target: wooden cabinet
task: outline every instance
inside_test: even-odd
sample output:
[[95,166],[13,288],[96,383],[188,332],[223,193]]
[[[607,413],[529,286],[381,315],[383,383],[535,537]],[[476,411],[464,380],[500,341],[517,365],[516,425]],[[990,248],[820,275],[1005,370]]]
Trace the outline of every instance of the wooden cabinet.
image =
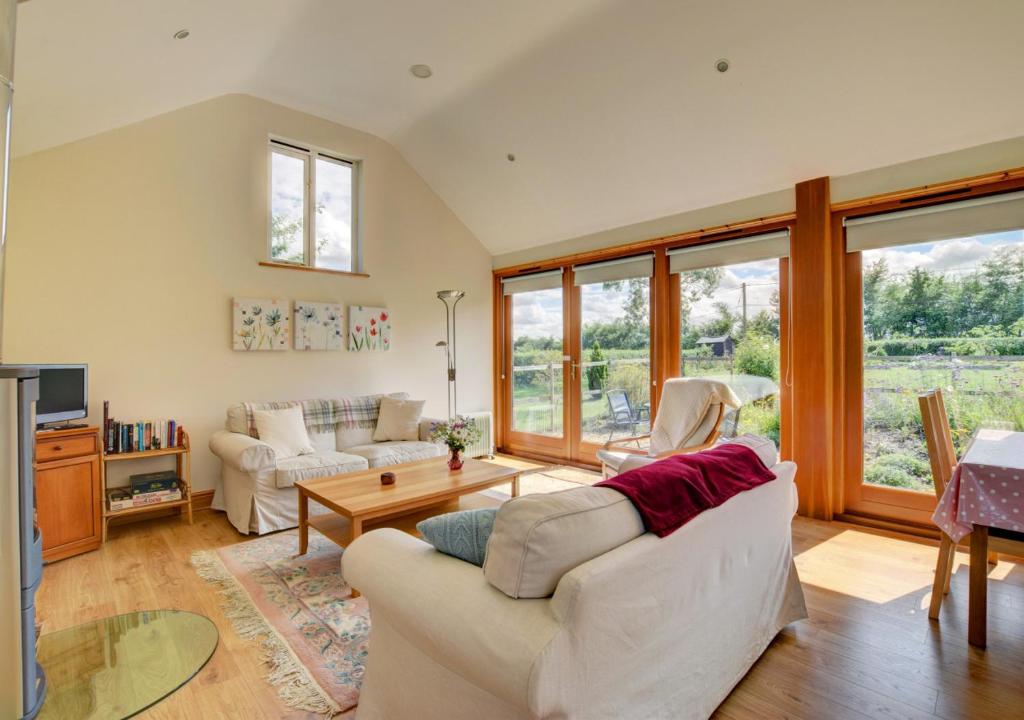
[[54,561],[99,548],[102,542],[102,502],[101,451],[99,429],[95,427],[42,431],[36,434],[36,457],[35,464],[37,521],[42,533],[44,561]]

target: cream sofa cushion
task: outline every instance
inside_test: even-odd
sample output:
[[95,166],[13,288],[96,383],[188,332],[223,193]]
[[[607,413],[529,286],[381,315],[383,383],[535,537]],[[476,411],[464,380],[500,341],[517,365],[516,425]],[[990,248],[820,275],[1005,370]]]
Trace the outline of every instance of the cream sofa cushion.
[[409,462],[440,456],[442,452],[441,446],[432,443],[419,441],[385,441],[346,448],[345,453],[361,456],[367,460],[370,468]]
[[347,451],[349,448],[373,443],[373,439],[374,427],[365,428],[359,427],[348,427],[343,424],[339,424],[336,429],[335,434],[335,441],[336,449],[340,451]]
[[586,486],[547,494],[532,494],[513,499],[501,506],[488,544],[483,573],[490,584],[512,598],[538,598],[551,596],[564,573],[645,533],[641,518],[628,498],[613,489]]
[[380,400],[380,408],[376,426],[373,435],[373,442],[394,441],[417,441],[419,437],[419,421],[422,415],[425,401],[400,399],[385,397]]
[[254,423],[260,440],[273,447],[276,457],[280,460],[314,452],[304,421],[301,406],[275,410],[253,410]]
[[275,477],[275,484],[277,488],[284,488],[291,487],[298,481],[344,473],[365,470],[369,467],[366,459],[360,456],[332,451],[326,451],[313,454],[309,454],[278,460]]

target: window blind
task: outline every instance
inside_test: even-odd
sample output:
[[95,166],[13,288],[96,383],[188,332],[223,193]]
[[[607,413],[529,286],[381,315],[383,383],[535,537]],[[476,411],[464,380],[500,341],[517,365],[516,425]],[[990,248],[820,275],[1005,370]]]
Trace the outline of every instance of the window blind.
[[789,229],[766,233],[729,240],[673,249],[668,251],[670,272],[676,273],[704,268],[787,257],[789,253],[790,242]]
[[1015,192],[857,218],[850,218],[845,221],[847,253],[892,246],[936,241],[1020,229],[1024,228],[1024,192]]
[[611,282],[636,278],[649,277],[653,274],[653,253],[644,255],[574,266],[574,285],[579,286],[602,282]]
[[511,295],[519,293],[561,288],[563,271],[559,269],[551,271],[528,274],[503,278],[502,283],[503,295]]

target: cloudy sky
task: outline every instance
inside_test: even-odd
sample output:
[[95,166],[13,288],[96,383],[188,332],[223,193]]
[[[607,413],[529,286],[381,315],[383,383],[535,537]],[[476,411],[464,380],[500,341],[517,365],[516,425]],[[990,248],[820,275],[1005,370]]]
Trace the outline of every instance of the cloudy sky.
[[[733,265],[726,268],[720,286],[711,298],[702,298],[692,306],[691,321],[699,324],[717,316],[713,304],[718,301],[725,302],[739,314],[741,307],[741,287],[743,282],[747,283],[748,312],[751,317],[769,306],[769,298],[778,285],[778,260]],[[562,333],[562,297],[560,289],[515,294],[513,304],[514,321],[513,325],[515,337],[560,337]],[[601,283],[581,287],[583,324],[612,321],[625,315],[623,306],[627,298],[626,287],[619,290],[606,290]]]
[[[865,266],[884,257],[892,273],[905,273],[915,267],[923,267],[935,272],[962,274],[977,267],[1001,247],[1024,246],[1024,230],[866,251],[864,255]],[[762,310],[770,308],[770,297],[778,287],[778,261],[770,260],[727,266],[720,285],[712,297],[698,299],[691,310],[691,323],[701,324],[717,316],[714,306],[717,301],[725,302],[736,313],[741,312],[742,284],[747,283],[748,316],[752,317]],[[514,295],[514,332],[517,337],[560,337],[562,333],[562,299],[560,289]],[[622,307],[626,297],[626,290],[604,290],[601,284],[583,287],[583,323],[606,322],[624,315]]]
[[905,273],[916,267],[922,267],[934,272],[961,274],[969,272],[976,268],[1000,248],[1011,246],[1024,247],[1024,231],[1019,230],[936,242],[901,246],[865,251],[863,255],[863,266],[866,267],[884,257],[891,273]]
[[[316,216],[316,238],[328,240],[326,246],[318,255],[316,266],[333,269],[351,270],[351,225],[352,179],[351,166],[318,158],[316,164],[317,205],[324,209]],[[272,185],[271,210],[274,215],[282,215],[290,221],[303,219],[304,165],[303,161],[290,155],[274,152],[272,158]],[[301,252],[303,240],[300,233],[293,239],[295,251]]]

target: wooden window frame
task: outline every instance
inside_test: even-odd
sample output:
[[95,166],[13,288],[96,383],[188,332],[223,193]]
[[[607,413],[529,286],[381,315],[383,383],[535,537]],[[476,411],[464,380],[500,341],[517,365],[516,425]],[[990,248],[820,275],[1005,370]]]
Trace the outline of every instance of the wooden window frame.
[[[654,253],[654,269],[651,277],[650,312],[651,417],[654,421],[664,380],[679,376],[679,307],[680,293],[678,279],[669,272],[668,250],[687,246],[708,244],[786,229],[792,233],[796,214],[787,213],[656,238],[627,245],[558,257],[543,261],[495,269],[493,273],[493,343],[495,440],[498,450],[521,456],[592,467],[598,464],[594,448],[580,443],[579,410],[579,382],[566,371],[570,363],[580,364],[582,355],[579,321],[580,289],[575,287],[572,267],[579,264],[623,258],[647,252]],[[513,431],[508,421],[511,408],[511,345],[510,300],[503,293],[501,279],[557,269],[563,270],[563,355],[567,357],[563,369],[567,389],[563,411],[563,437],[556,439]],[[780,336],[789,329],[788,310],[788,278],[780,267],[780,301],[786,312],[780,312]],[[781,446],[788,451],[788,430],[784,424],[790,417],[788,391],[780,385],[780,411],[784,420]],[[782,353],[788,368],[788,349],[783,342]]]
[[832,205],[832,232],[838,251],[842,253],[844,289],[839,310],[842,317],[841,339],[837,346],[836,362],[842,369],[843,381],[837,411],[843,422],[839,474],[834,483],[838,499],[837,515],[848,520],[893,522],[916,530],[935,527],[930,518],[937,502],[934,494],[863,484],[863,340],[862,253],[845,253],[845,219],[922,207],[937,206],[967,199],[1024,190],[1024,168],[1013,170],[938,184]]
[[[832,517],[923,534],[935,530],[929,518],[935,497],[896,489],[870,488],[862,493],[863,433],[863,346],[860,254],[846,255],[844,219],[932,205],[1024,189],[1024,167],[835,203],[831,202],[827,177],[796,185],[797,207],[793,212],[494,270],[494,343],[496,443],[501,450],[537,457],[531,450],[509,440],[506,418],[504,324],[501,278],[563,267],[570,273],[572,264],[614,259],[644,252],[656,253],[651,295],[652,409],[656,407],[664,380],[679,373],[679,287],[668,272],[667,251],[673,248],[720,241],[789,227],[791,234],[791,257],[780,262],[780,336],[787,339],[780,347],[780,369],[781,457],[798,461],[797,481],[801,499],[800,513],[828,520]],[[814,386],[808,396],[823,404],[809,412],[797,407],[796,385]],[[545,460],[571,463],[568,441],[557,456],[540,456]],[[810,329],[795,326],[801,316],[814,318]],[[566,400],[566,428],[572,428],[571,401]],[[803,343],[806,339],[814,343],[813,354]],[[576,328],[566,327],[566,339],[571,337]],[[564,288],[572,288],[571,274]],[[578,348],[572,361],[579,362]]]
[[[363,276],[361,216],[362,178],[362,160],[311,145],[275,136],[269,136],[267,146],[267,202],[266,259],[260,262],[260,266],[290,268],[336,274]],[[317,161],[322,159],[327,162],[349,166],[352,174],[351,223],[351,267],[347,270],[317,266],[316,247],[316,214],[315,210]],[[303,224],[303,262],[293,262],[276,258],[272,254],[273,239],[271,218],[273,195],[273,176],[272,167],[274,152],[304,161]]]

